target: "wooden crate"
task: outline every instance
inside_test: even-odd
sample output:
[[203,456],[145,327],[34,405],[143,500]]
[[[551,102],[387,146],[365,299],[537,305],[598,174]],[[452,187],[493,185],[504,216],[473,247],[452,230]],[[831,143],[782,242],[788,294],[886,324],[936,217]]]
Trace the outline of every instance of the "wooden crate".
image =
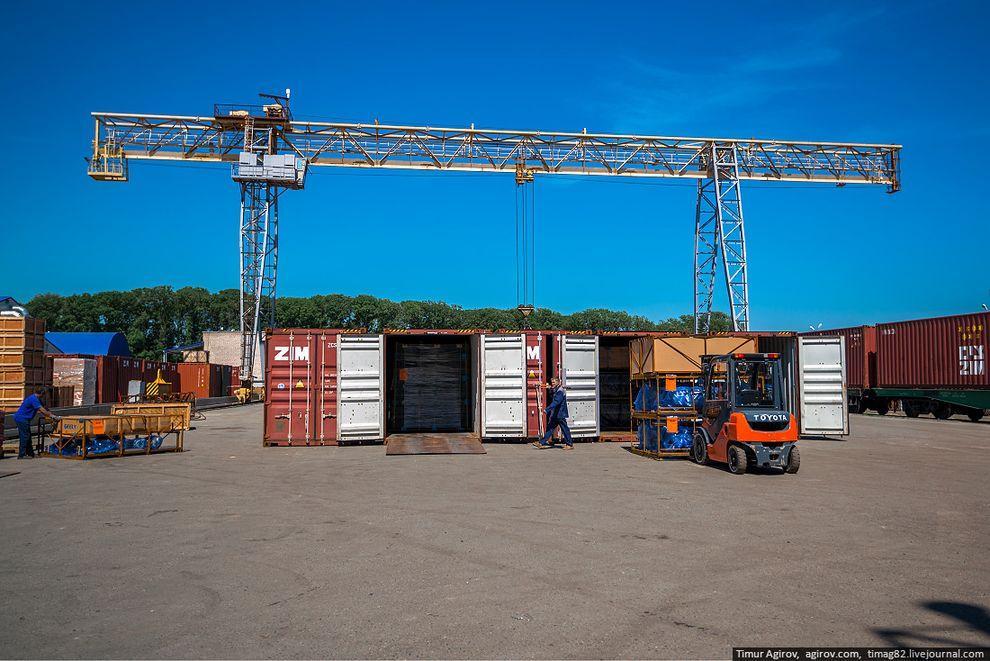
[[0,368],[41,368],[45,366],[45,356],[43,350],[29,350],[7,349],[0,348]]
[[629,363],[631,376],[655,374],[686,374],[697,373],[702,370],[702,355],[723,355],[733,353],[753,353],[757,352],[755,336],[737,335],[692,336],[651,336],[633,339],[630,344]]
[[32,385],[45,386],[45,372],[44,368],[4,367],[0,367],[0,386]]

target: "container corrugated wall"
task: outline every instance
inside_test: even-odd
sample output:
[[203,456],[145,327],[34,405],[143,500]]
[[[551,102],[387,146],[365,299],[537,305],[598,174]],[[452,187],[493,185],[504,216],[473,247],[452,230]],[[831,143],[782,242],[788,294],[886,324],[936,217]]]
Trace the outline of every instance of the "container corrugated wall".
[[876,329],[873,325],[842,328],[801,333],[804,336],[840,336],[846,339],[846,358],[847,384],[848,388],[868,389],[875,386],[876,376]]
[[338,418],[337,363],[339,332],[334,330],[278,329],[270,332],[266,346],[266,370],[264,416],[264,444],[289,446],[338,445]]
[[987,360],[990,349],[988,342],[988,327],[990,323],[990,312],[880,324],[876,325],[877,339],[877,387],[928,388],[990,388],[990,377],[987,370]]

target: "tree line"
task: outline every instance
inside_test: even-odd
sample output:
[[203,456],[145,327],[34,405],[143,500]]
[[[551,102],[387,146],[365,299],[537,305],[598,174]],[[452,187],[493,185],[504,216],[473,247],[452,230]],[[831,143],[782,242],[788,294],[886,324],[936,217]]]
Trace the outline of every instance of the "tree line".
[[[134,355],[145,358],[158,358],[164,348],[201,342],[203,330],[239,330],[239,292],[233,288],[212,293],[203,288],[187,287],[176,290],[166,286],[74,295],[40,294],[26,304],[31,315],[46,320],[48,331],[123,332]],[[366,328],[370,332],[411,328],[516,330],[523,328],[523,318],[516,309],[488,308],[471,309],[436,301],[395,301],[366,295],[350,296],[332,294],[307,297],[279,297],[276,308],[276,326],[306,328]],[[589,309],[568,315],[540,307],[530,316],[530,327],[537,329],[624,331],[668,331],[689,332],[693,330],[693,316],[689,314],[656,322],[644,316],[606,309]],[[714,312],[712,318],[712,331],[731,330],[731,320],[724,312]]]

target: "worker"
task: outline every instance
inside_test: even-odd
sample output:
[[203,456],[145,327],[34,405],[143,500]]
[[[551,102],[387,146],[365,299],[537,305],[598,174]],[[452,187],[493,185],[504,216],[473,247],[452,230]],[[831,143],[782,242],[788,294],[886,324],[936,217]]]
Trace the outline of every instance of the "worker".
[[35,457],[34,450],[31,444],[31,437],[30,424],[39,411],[46,418],[59,419],[42,405],[40,397],[45,392],[44,388],[39,387],[31,394],[25,398],[13,416],[19,435],[19,444],[18,459]]
[[559,427],[563,436],[565,444],[564,450],[573,450],[573,442],[566,420],[569,414],[566,398],[566,393],[562,386],[559,378],[553,377],[549,385],[548,397],[549,403],[545,410],[547,417],[546,431],[542,439],[532,445],[542,449],[553,446],[551,441],[554,430]]

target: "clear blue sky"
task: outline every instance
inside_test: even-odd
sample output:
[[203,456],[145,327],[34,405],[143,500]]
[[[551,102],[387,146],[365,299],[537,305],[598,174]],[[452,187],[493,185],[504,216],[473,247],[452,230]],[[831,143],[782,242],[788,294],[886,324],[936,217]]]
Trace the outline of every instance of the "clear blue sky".
[[[214,102],[253,101],[257,92],[292,87],[294,113],[305,118],[492,127],[903,143],[903,192],[890,196],[880,187],[755,184],[745,188],[753,328],[805,328],[809,324],[841,325],[971,311],[990,301],[984,141],[988,138],[987,2],[716,3],[697,6],[647,3],[524,2],[220,3],[193,6],[17,3],[8,8],[2,30],[4,111],[8,128],[0,136],[5,207],[0,292],[25,300],[40,292],[74,293],[157,285],[236,288],[238,190],[225,169],[135,163],[128,184],[97,183],[84,175],[94,110],[209,115]],[[288,193],[281,206],[280,293],[365,293],[396,299],[439,299],[469,307],[514,305],[514,185],[510,175],[366,172],[322,168],[312,176],[305,191]],[[694,182],[543,178],[536,183],[540,232],[537,304],[567,312],[593,307],[624,309],[657,318],[691,311]]]

